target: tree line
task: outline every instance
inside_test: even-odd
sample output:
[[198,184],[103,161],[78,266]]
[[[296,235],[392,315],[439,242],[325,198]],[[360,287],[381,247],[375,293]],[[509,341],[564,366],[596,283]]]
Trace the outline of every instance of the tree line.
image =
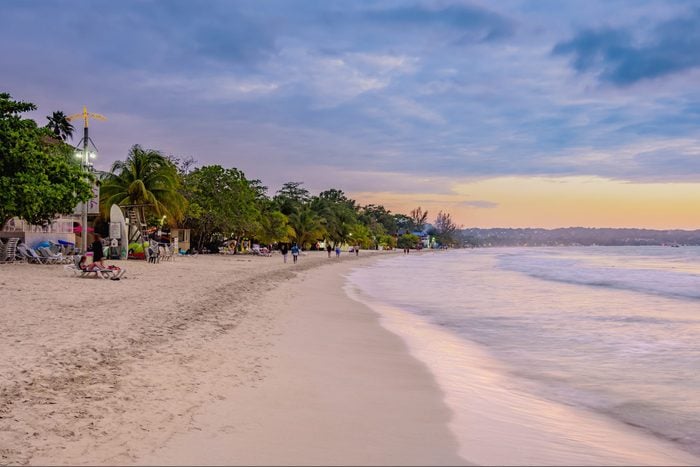
[[[348,244],[369,248],[415,247],[419,239],[410,232],[426,232],[440,245],[455,245],[457,227],[449,213],[439,212],[433,224],[428,225],[428,212],[419,207],[407,214],[393,213],[380,204],[360,205],[341,190],[332,188],[313,196],[300,181],[287,182],[271,196],[261,180],[247,178],[243,171],[218,165],[197,166],[193,158],[182,159],[134,144],[124,160],[114,162],[110,171],[99,177],[101,218],[106,221],[111,205],[138,205],[149,225],[162,225],[192,229],[192,247],[214,249],[225,242],[249,240],[263,244],[296,243],[307,250],[321,240],[333,245]],[[31,120],[21,118],[21,113],[37,109],[33,104],[14,101],[4,92],[0,97],[0,212],[3,222],[17,215],[33,223],[50,222],[56,214],[70,214],[78,202],[90,199],[94,175],[83,172],[74,155],[74,148],[65,142],[72,137],[73,127],[62,112],[54,112],[43,129]]]
[[595,228],[571,227],[554,229],[520,228],[497,228],[485,229],[473,228],[461,230],[460,234],[463,245],[476,247],[517,246],[641,246],[660,245],[700,245],[700,230],[662,230],[623,228]]

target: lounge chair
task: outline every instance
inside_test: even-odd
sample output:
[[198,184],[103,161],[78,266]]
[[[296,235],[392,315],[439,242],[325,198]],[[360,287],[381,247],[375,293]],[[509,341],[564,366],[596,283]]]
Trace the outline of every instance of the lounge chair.
[[25,260],[30,263],[40,264],[44,264],[49,262],[37,254],[34,250],[29,248],[25,244],[21,244],[17,246],[17,254]]
[[264,247],[254,246],[251,251],[253,255],[264,256],[268,257],[272,255],[268,248]]
[[53,253],[49,248],[45,247],[38,247],[38,254],[47,260],[48,263],[51,264],[65,263],[73,261],[73,258],[71,258],[66,261],[67,258],[60,253]]
[[64,270],[70,272],[79,277],[90,277],[93,273],[97,278],[117,280],[122,279],[126,272],[126,268],[114,269],[109,267],[105,268],[100,268],[96,267],[90,268],[80,268],[80,258],[79,256],[75,258],[74,263],[64,266]]
[[19,242],[20,238],[10,238],[2,247],[0,250],[0,263],[4,263],[13,262],[16,260],[17,250],[17,246]]
[[146,254],[146,258],[148,263],[158,263],[160,258],[159,257],[159,249],[156,245],[151,245],[145,250]]
[[162,253],[164,262],[165,261],[172,261],[174,257],[174,246],[172,245],[168,245],[166,244],[163,248]]

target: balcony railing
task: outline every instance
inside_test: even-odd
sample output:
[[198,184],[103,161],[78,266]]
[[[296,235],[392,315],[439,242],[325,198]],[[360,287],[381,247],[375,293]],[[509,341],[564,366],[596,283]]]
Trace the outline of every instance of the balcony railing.
[[2,229],[3,232],[18,232],[41,233],[73,233],[74,231],[73,227],[74,219],[66,218],[59,218],[50,223],[51,224],[38,225],[31,224],[21,219],[15,218],[7,222]]

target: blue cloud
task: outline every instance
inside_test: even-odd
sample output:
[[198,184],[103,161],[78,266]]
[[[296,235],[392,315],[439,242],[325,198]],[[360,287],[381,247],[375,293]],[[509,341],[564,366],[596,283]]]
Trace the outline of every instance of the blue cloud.
[[422,6],[408,6],[371,11],[366,13],[367,18],[386,25],[391,24],[402,26],[422,26],[432,28],[448,27],[464,33],[456,42],[470,42],[489,41],[506,38],[512,35],[514,31],[514,24],[510,19],[491,11],[472,5],[458,4],[460,5],[451,5],[441,8],[429,8]]
[[[662,174],[670,179],[697,175],[693,149],[700,137],[700,90],[693,84],[665,88],[622,85],[693,68],[697,61],[698,12],[679,17],[680,3],[646,2],[631,14],[629,3],[594,2],[582,14],[574,2],[561,8],[540,1],[499,3],[498,11],[449,0],[423,0],[415,5],[387,0],[373,2],[307,1],[232,2],[158,1],[42,1],[4,0],[0,17],[1,89],[39,105],[38,122],[54,109],[75,113],[85,104],[111,120],[95,126],[94,138],[102,152],[99,161],[106,168],[137,142],[172,153],[192,155],[201,162],[238,166],[253,178],[285,179],[293,166],[311,174],[319,165],[329,168],[319,178],[362,170],[383,177],[404,173],[408,181],[423,176],[448,178],[517,175],[595,175],[638,180]],[[570,57],[573,68],[619,86],[589,86],[566,79],[561,60],[550,55]],[[639,28],[643,17],[679,18]],[[572,39],[568,24],[574,21],[586,27]]]
[[656,26],[647,40],[637,40],[630,30],[609,28],[583,30],[570,40],[559,42],[552,50],[553,54],[572,56],[573,67],[580,72],[596,72],[600,80],[617,85],[629,85],[642,80],[657,78],[700,67],[700,8],[684,16],[663,22]]

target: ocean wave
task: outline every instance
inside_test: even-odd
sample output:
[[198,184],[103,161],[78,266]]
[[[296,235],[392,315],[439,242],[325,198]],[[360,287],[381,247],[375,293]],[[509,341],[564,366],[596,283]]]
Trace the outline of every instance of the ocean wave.
[[558,258],[549,256],[524,254],[510,254],[499,257],[499,268],[506,270],[519,272],[535,278],[551,281],[594,287],[613,288],[674,298],[690,299],[695,300],[700,299],[700,274],[659,269],[647,268],[637,268],[626,266],[621,262],[614,266],[608,266],[588,263],[584,260],[568,258]]

